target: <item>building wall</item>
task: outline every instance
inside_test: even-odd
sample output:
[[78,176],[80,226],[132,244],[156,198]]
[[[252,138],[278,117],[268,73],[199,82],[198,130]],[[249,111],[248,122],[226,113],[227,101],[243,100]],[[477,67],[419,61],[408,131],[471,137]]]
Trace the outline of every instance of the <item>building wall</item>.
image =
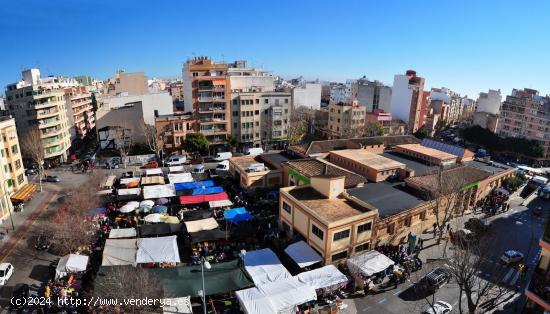
[[429,155],[417,152],[400,146],[397,146],[394,148],[395,152],[409,156],[414,158],[419,159],[433,165],[450,165],[456,163],[457,158],[456,157],[447,159],[441,159],[434,156]]
[[159,143],[163,147],[165,155],[168,155],[172,153],[183,153],[184,149],[183,145],[187,134],[194,133],[195,125],[196,121],[189,116],[179,115],[171,115],[169,116],[162,116],[155,118],[155,126],[159,139]]
[[364,132],[366,116],[366,111],[365,107],[352,104],[333,103],[328,106],[329,115],[328,126],[328,131],[330,135],[330,139],[348,138],[361,137]]
[[500,111],[501,101],[502,103],[502,98],[500,90],[490,90],[486,93],[484,92],[480,93],[477,101],[477,105],[476,112],[484,112],[493,114],[498,115]]
[[147,80],[143,72],[132,72],[134,73],[119,71],[115,77],[114,90],[110,90],[107,95],[114,96],[123,94],[126,95],[143,95],[149,93]]
[[[118,108],[123,107],[128,104],[141,103],[142,116],[141,119],[150,125],[155,125],[155,114],[160,115],[169,115],[173,114],[173,106],[171,96],[166,92],[162,92],[160,93],[139,95],[123,96],[107,97],[103,98],[103,107],[100,111],[107,111]],[[139,123],[141,120],[137,121],[128,121],[129,124]],[[98,118],[98,122],[103,118]],[[102,115],[103,113],[97,115]]]
[[[126,136],[131,138],[131,142],[134,144],[141,143],[145,143],[145,139],[143,129],[141,124],[143,119],[142,106],[141,102],[130,104],[121,107],[117,107],[107,111],[97,122],[97,126],[100,138],[100,146],[103,150],[111,141],[116,141],[117,139],[114,131],[110,132],[102,132],[103,129],[108,128],[123,128],[128,130]],[[115,143],[115,145],[119,145],[119,143]],[[111,134],[108,137],[107,134]]]
[[294,109],[298,108],[302,106],[312,109],[320,109],[321,97],[321,83],[307,83],[303,86],[299,86],[292,89],[292,108]]
[[391,87],[382,85],[382,83],[375,81],[374,82],[366,80],[358,80],[356,83],[356,99],[360,106],[365,106],[368,113],[378,109],[390,112],[391,98],[392,96],[391,91]]
[[391,105],[390,105],[392,117],[404,121],[405,123],[409,123],[409,116],[412,98],[413,91],[409,87],[409,77],[405,75],[395,75],[392,90]]
[[484,112],[475,112],[473,115],[473,124],[476,125],[480,126],[489,130],[494,133],[496,133],[498,129],[499,116],[497,115],[492,114]]
[[24,170],[23,162],[20,144],[14,119],[9,117],[0,119],[0,132],[2,136],[2,144],[1,148],[3,149],[1,156],[3,172],[2,176],[3,180],[11,179],[11,183],[7,185],[11,187],[10,191],[14,192],[20,189],[24,185],[28,183]]

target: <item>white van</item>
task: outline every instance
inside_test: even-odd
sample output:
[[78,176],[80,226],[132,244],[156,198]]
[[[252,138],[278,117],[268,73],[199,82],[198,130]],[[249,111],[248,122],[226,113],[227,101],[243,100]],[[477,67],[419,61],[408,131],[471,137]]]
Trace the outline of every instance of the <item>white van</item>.
[[193,165],[192,170],[192,172],[197,174],[202,173],[206,172],[205,171],[205,168],[203,164],[196,164],[198,165]]
[[227,160],[233,157],[231,152],[220,152],[219,154],[218,152],[214,159],[216,161],[222,161]]
[[166,159],[166,163],[168,166],[172,166],[183,165],[187,161],[186,156],[180,155],[173,155],[175,156],[170,156],[170,157]]
[[228,171],[229,169],[229,160],[224,160],[220,162],[219,162],[216,167],[216,171]]
[[246,155],[255,156],[257,156],[263,154],[264,152],[262,148],[249,148],[246,153]]

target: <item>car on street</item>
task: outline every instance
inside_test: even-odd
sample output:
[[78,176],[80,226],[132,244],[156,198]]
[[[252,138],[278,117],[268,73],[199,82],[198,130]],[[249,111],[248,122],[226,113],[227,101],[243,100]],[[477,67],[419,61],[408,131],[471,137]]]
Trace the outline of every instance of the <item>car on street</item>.
[[157,161],[150,161],[146,163],[143,167],[145,169],[149,169],[158,168],[159,166]]
[[205,172],[205,168],[203,164],[197,164],[192,166],[192,173],[198,174],[203,173]]
[[432,307],[431,305],[430,308],[423,312],[421,313],[424,314],[444,314],[451,313],[453,308],[449,303],[439,300],[434,303]]
[[523,253],[513,250],[509,250],[505,252],[504,253],[500,259],[503,263],[507,265],[510,264],[518,263],[522,261],[524,257]]
[[57,183],[60,182],[60,178],[56,175],[47,175],[46,177],[46,181],[49,182]]
[[539,207],[534,208],[532,212],[533,214],[534,215],[539,217],[542,216],[543,210],[542,211],[542,206],[537,206]]
[[431,271],[426,275],[419,281],[420,288],[430,293],[433,293],[441,287],[450,281],[451,277],[450,272],[446,269],[442,267],[437,267]]
[[13,275],[14,269],[13,265],[9,263],[1,263],[0,266],[0,286],[4,286],[11,277]]
[[167,158],[166,161],[165,161],[168,166],[176,166],[185,164],[187,161],[187,160],[186,156],[180,155],[175,155]]

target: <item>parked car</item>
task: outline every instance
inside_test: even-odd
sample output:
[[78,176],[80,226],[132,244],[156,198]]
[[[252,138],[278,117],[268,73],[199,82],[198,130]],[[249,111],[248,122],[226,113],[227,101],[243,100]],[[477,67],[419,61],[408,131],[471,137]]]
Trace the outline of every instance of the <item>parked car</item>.
[[202,173],[206,172],[205,171],[205,168],[203,164],[196,164],[198,165],[193,165],[192,170],[192,172],[197,174]]
[[442,267],[439,267],[434,269],[422,278],[419,282],[421,289],[422,289],[430,293],[434,293],[438,289],[450,281],[451,277],[450,272],[446,269]]
[[36,169],[32,168],[28,169],[27,170],[26,168],[25,173],[27,176],[32,175],[36,175],[38,173]]
[[263,154],[264,152],[262,148],[250,148],[246,151],[246,155],[255,156],[257,156]]
[[47,175],[46,177],[46,181],[49,182],[57,183],[60,182],[60,178],[56,175]]
[[233,156],[231,152],[220,152],[219,154],[218,152],[214,158],[215,161],[222,161],[230,159]]
[[475,233],[479,235],[480,235],[486,232],[490,229],[490,224],[491,223],[486,220],[481,219],[477,218],[470,218],[469,220],[465,222],[464,227],[466,229],[470,230]]
[[543,212],[542,208],[543,207],[539,206],[535,208],[534,208],[532,212],[533,214],[534,215],[539,217],[542,216]]
[[9,263],[1,263],[0,266],[0,286],[4,286],[11,277],[12,276],[14,271],[14,267]]
[[500,259],[503,263],[507,265],[521,262],[522,261],[524,257],[523,253],[513,250],[509,250],[505,252],[504,253]]
[[36,250],[40,251],[44,251],[49,249],[51,245],[50,241],[49,241],[48,237],[47,237],[43,235],[38,236],[38,237],[34,247],[35,247]]
[[159,166],[157,161],[150,161],[146,163],[143,167],[145,169],[149,169],[158,168]]
[[166,160],[166,164],[169,166],[174,166],[186,164],[187,160],[186,156],[180,155],[175,155],[168,157]]
[[225,160],[218,163],[215,170],[218,171],[228,171],[229,169],[229,160]]
[[444,314],[451,313],[451,312],[453,308],[449,303],[439,300],[434,303],[433,306],[426,310],[427,311],[422,312],[422,314]]

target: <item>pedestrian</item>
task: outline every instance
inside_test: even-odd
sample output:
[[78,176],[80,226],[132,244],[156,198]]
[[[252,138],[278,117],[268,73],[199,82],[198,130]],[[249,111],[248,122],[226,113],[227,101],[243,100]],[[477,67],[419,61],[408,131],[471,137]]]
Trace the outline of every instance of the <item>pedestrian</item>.
[[448,233],[450,231],[451,227],[450,228],[450,223],[447,223],[446,228]]
[[418,245],[419,249],[423,249],[423,241],[425,241],[421,238],[419,238],[418,243]]
[[436,227],[437,227],[436,223],[433,223],[433,238],[437,237],[436,236]]

